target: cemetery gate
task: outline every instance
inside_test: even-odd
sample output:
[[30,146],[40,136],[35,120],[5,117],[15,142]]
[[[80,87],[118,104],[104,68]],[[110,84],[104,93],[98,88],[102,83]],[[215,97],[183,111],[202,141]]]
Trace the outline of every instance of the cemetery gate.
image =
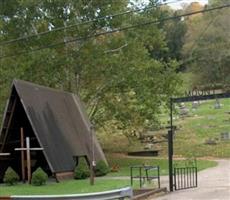
[[193,188],[198,186],[197,173],[197,166],[190,166],[188,167],[175,167],[173,168],[174,180],[174,186],[175,190],[177,190]]
[[173,104],[176,103],[188,102],[204,100],[218,99],[225,98],[230,98],[230,92],[224,93],[218,93],[214,90],[210,91],[199,91],[195,93],[191,92],[193,93],[189,92],[187,97],[173,98],[170,99],[170,125],[168,133],[168,152],[169,174],[169,190],[171,191],[184,189],[193,188],[198,186],[197,166],[188,166],[181,168],[177,167],[173,167],[173,136],[175,129],[173,125]]

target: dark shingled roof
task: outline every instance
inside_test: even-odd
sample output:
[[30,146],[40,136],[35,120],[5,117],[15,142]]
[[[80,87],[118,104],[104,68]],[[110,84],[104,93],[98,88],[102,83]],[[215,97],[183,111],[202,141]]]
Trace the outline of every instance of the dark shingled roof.
[[[105,160],[105,158],[101,148],[95,136],[92,143],[91,131],[90,128],[91,124],[88,119],[83,105],[78,97],[74,94],[60,91],[19,80],[14,80],[12,90],[15,88],[17,94],[23,107],[31,126],[40,146],[44,149],[43,152],[52,173],[58,172],[73,171],[75,164],[74,156],[87,156],[89,160],[91,160],[92,152],[92,145],[94,149],[95,160]],[[4,143],[3,139],[4,131],[4,127],[7,127],[8,120],[5,119],[6,115],[5,113],[2,129],[0,133],[0,143]],[[4,148],[0,151],[4,152]]]

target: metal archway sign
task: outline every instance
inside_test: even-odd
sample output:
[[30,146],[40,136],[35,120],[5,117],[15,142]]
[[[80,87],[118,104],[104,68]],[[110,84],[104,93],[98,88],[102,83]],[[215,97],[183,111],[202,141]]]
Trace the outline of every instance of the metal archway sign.
[[169,172],[169,188],[172,193],[174,186],[174,176],[173,163],[173,134],[174,130],[173,121],[173,104],[175,103],[188,102],[204,100],[221,99],[226,98],[230,98],[230,92],[222,92],[222,90],[213,90],[205,91],[193,90],[195,91],[190,91],[186,93],[186,96],[182,97],[174,98],[170,98],[170,125],[168,133],[168,152]]

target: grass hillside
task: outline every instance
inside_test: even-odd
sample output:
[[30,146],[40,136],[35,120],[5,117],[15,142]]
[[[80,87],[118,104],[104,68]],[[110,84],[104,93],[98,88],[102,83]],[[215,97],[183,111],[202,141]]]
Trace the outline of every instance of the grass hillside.
[[[221,133],[230,133],[230,99],[220,99],[221,107],[220,109],[214,109],[215,101],[216,100],[212,100],[200,102],[200,104],[196,109],[192,109],[192,103],[188,103],[184,105],[189,109],[187,116],[183,117],[179,117],[179,115],[174,114],[174,123],[178,128],[174,140],[174,153],[179,156],[189,156],[202,157],[207,156],[224,158],[225,157],[230,157],[230,140],[223,140],[221,137]],[[177,107],[178,114],[180,112]]]
[[[174,153],[175,157],[209,157],[230,158],[230,140],[221,140],[221,133],[230,133],[230,99],[220,99],[221,109],[214,109],[215,102],[216,100],[201,101],[197,108],[195,109],[192,108],[192,102],[186,103],[185,104],[186,109],[188,109],[188,114],[183,116],[180,115],[179,104],[175,104],[176,111],[173,115],[174,120],[173,124],[177,126],[176,133],[174,137]],[[103,148],[108,152],[121,152],[144,150],[146,144],[140,143],[137,138],[134,138],[130,144],[127,139],[124,135],[120,134],[111,134],[103,137]],[[156,136],[156,141],[162,141],[159,143],[154,143],[152,149],[155,150],[160,150],[159,152],[161,157],[167,157],[168,150],[167,147],[167,139],[162,136],[166,136],[168,129],[162,128],[162,129],[153,131],[152,133],[155,138]],[[165,113],[159,116],[162,123],[162,127],[165,127],[169,125],[169,114]]]

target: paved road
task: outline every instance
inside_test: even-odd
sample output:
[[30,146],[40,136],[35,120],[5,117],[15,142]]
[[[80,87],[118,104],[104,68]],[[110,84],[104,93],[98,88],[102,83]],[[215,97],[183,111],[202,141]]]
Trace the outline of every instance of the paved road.
[[[218,165],[217,167],[212,168],[199,172],[198,177],[198,188],[184,190],[178,191],[171,193],[169,193],[163,196],[155,198],[152,199],[157,200],[230,200],[230,160],[217,160],[219,164]],[[167,183],[163,177],[163,186]]]

